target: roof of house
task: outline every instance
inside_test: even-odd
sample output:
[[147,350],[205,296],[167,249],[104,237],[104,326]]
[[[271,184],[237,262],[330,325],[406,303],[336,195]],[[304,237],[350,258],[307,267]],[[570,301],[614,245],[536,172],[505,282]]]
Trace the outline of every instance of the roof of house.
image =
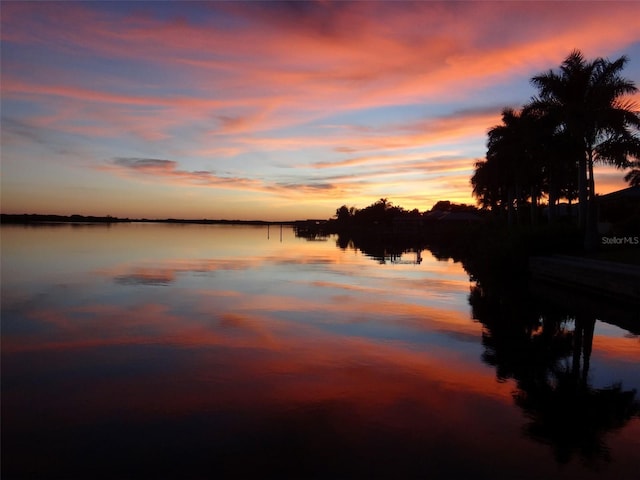
[[469,212],[463,212],[441,211],[434,211],[429,213],[424,217],[429,218],[436,219],[440,221],[467,221],[465,222],[481,221],[482,217],[475,213]]
[[611,200],[628,199],[640,199],[640,186],[633,186],[606,194],[599,197],[601,201],[602,200],[607,201]]

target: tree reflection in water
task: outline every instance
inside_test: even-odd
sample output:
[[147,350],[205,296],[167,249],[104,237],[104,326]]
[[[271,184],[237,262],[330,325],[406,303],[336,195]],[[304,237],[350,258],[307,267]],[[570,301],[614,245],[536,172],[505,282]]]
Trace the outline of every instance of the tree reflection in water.
[[593,388],[589,382],[589,369],[596,318],[616,323],[616,311],[611,311],[605,303],[598,310],[591,301],[584,309],[569,306],[577,303],[559,302],[543,295],[532,295],[525,282],[511,282],[514,286],[509,294],[495,294],[478,279],[477,284],[472,288],[469,298],[474,318],[484,324],[483,343],[485,350],[482,360],[495,367],[499,381],[514,379],[517,387],[513,395],[516,404],[523,409],[530,421],[524,428],[525,434],[535,440],[551,446],[557,463],[566,464],[577,453],[594,469],[602,461],[608,461],[610,457],[606,442],[607,434],[622,427],[634,416],[640,416],[640,409],[635,390],[625,390],[621,384],[613,384],[605,388]]
[[622,384],[614,383],[605,388],[595,388],[589,384],[589,370],[596,319],[622,327],[636,335],[640,334],[640,310],[637,305],[631,306],[605,300],[601,301],[559,288],[546,286],[528,279],[522,264],[507,258],[491,258],[487,255],[470,255],[468,249],[457,249],[454,242],[436,242],[425,244],[380,241],[372,237],[356,239],[339,235],[337,242],[339,249],[356,248],[383,264],[387,258],[414,251],[419,259],[421,250],[427,248],[440,260],[452,259],[461,262],[475,284],[471,289],[469,297],[473,317],[485,326],[481,341],[485,349],[481,360],[495,368],[498,380],[503,382],[511,379],[515,381],[514,401],[525,413],[529,421],[523,428],[524,434],[534,440],[549,445],[558,464],[566,464],[577,454],[592,468],[597,469],[599,464],[611,460],[606,438],[608,434],[624,426],[634,417],[640,417],[640,407],[635,390],[625,390]]

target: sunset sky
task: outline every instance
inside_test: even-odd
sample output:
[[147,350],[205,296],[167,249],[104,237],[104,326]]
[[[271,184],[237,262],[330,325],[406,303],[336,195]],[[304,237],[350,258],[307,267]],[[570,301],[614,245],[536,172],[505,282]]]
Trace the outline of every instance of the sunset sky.
[[[587,58],[629,56],[623,75],[640,84],[640,2],[352,2],[194,2],[1,2],[2,212],[101,215],[141,218],[208,218],[286,220],[304,218],[329,218],[342,203],[362,208],[382,197],[404,208],[426,210],[440,199],[473,203],[469,181],[474,160],[484,157],[487,130],[499,122],[501,108],[525,104],[535,92],[529,77],[557,67],[573,48],[580,48]],[[596,180],[600,194],[624,187],[623,171],[600,167]]]

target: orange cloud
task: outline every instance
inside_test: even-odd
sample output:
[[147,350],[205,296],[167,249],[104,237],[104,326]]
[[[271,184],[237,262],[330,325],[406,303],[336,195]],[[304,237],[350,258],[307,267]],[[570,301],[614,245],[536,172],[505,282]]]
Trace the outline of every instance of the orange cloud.
[[289,198],[293,198],[309,194],[324,195],[334,198],[339,197],[348,188],[348,184],[335,184],[325,181],[315,181],[311,178],[307,181],[289,181],[269,182],[255,179],[217,175],[210,171],[188,171],[179,169],[177,161],[162,159],[127,158],[116,158],[112,163],[96,167],[96,169],[113,172],[124,177],[155,181],[166,181],[178,185],[215,187],[214,188],[252,192],[257,192]]
[[[270,195],[272,202],[315,197],[317,205],[338,199],[349,202],[384,195],[415,202],[405,206],[423,208],[446,195],[452,200],[470,199],[462,158],[483,155],[486,130],[497,122],[503,101],[527,102],[529,94],[499,98],[493,90],[511,91],[515,81],[527,88],[527,77],[557,65],[572,47],[582,48],[588,56],[609,55],[638,43],[640,8],[634,2],[561,4],[471,2],[465,4],[426,2],[408,5],[350,3],[337,6],[313,4],[299,10],[279,4],[269,6],[219,3],[204,7],[199,18],[160,16],[149,6],[75,4],[73,9],[61,9],[54,4],[9,3],[3,6],[1,39],[6,48],[28,48],[45,52],[58,61],[29,62],[29,56],[3,55],[2,101],[27,102],[34,107],[30,113],[9,110],[7,117],[21,120],[24,130],[43,128],[88,143],[116,139],[107,158],[180,158],[179,164],[154,169],[112,164],[101,169],[122,176],[188,187],[201,186]],[[386,108],[399,109],[423,104],[424,110],[405,121],[385,117]],[[332,179],[317,177],[312,170],[341,167],[352,172]],[[410,175],[420,170],[423,159],[425,175],[442,173],[446,178],[420,177],[414,181],[402,178],[401,167]],[[456,150],[448,167],[429,152]],[[397,170],[386,168],[384,156],[401,161]],[[268,160],[246,166],[240,161],[250,157]],[[102,161],[106,155],[96,153],[87,163]],[[23,143],[33,145],[27,134],[21,136]],[[110,69],[93,67],[104,62]],[[417,148],[426,154],[413,156]]]
[[[38,43],[42,37],[34,34],[36,27],[45,28],[48,37],[98,55],[140,59],[172,69],[186,69],[187,84],[200,90],[198,97],[162,98],[118,94],[67,86],[23,85],[22,93],[39,92],[85,100],[142,105],[179,106],[181,115],[189,115],[184,109],[209,110],[232,105],[263,105],[267,107],[251,119],[220,114],[223,131],[244,131],[248,125],[258,128],[272,128],[277,119],[289,109],[307,112],[298,121],[327,116],[327,105],[333,111],[368,108],[437,98],[443,95],[469,96],[477,88],[526,69],[548,67],[566,53],[567,45],[591,45],[597,41],[601,48],[611,49],[635,40],[634,23],[638,9],[632,3],[604,11],[599,4],[590,4],[578,10],[565,5],[572,13],[572,27],[560,29],[555,9],[513,4],[468,5],[469,15],[460,16],[456,10],[445,5],[426,4],[411,12],[396,8],[353,6],[332,12],[333,26],[329,35],[314,33],[314,21],[309,17],[296,24],[250,8],[223,8],[248,19],[245,31],[214,28],[181,22],[162,21],[129,16],[117,25],[90,8],[79,6],[64,14],[49,8],[47,15],[58,22],[41,25],[42,19],[31,19],[33,29],[5,29],[4,38],[12,42]],[[8,17],[25,22],[29,7],[8,7]],[[519,19],[512,26],[490,31],[496,20],[496,8],[502,21],[506,18]],[[594,23],[606,36],[594,36]],[[339,32],[338,25],[351,24],[347,32]],[[6,92],[16,92],[19,86],[9,85]],[[358,29],[346,19],[358,18]],[[506,32],[511,34],[495,37],[495,31]],[[354,85],[364,86],[354,96]],[[247,34],[256,41],[241,41]]]

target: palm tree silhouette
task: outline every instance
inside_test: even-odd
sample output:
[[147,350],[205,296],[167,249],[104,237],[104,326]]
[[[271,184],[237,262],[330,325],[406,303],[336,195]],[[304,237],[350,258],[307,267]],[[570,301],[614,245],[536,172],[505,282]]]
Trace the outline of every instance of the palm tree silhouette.
[[624,180],[629,183],[630,186],[640,186],[640,160],[636,160],[630,164],[631,170],[625,175]]
[[501,212],[507,202],[506,192],[500,180],[501,173],[495,164],[486,160],[477,160],[474,166],[474,173],[470,181],[473,189],[472,192],[473,196],[477,198],[480,204],[482,209],[489,209],[493,212]]
[[515,206],[519,224],[522,223],[526,203],[530,200],[531,210],[531,220],[534,224],[537,217],[537,204],[544,190],[548,190],[546,176],[550,172],[545,163],[550,156],[548,151],[551,145],[552,129],[544,124],[548,119],[533,109],[514,110],[506,107],[502,112],[502,123],[491,128],[488,132],[486,161],[476,162],[476,171],[471,180],[473,193],[484,207],[496,208],[499,201],[501,210],[506,210],[509,223],[513,223]]
[[498,176],[498,181],[506,193],[506,201],[507,213],[509,224],[513,223],[514,201],[518,207],[517,211],[520,216],[523,199],[523,187],[526,180],[524,176],[522,167],[525,161],[524,156],[522,119],[520,113],[511,108],[505,108],[502,112],[502,123],[491,128],[488,133],[487,154],[487,163],[494,166],[493,174]]
[[633,103],[621,98],[638,90],[632,82],[619,74],[627,62],[625,55],[612,62],[601,57],[588,62],[579,50],[574,50],[562,63],[558,72],[552,70],[532,78],[531,82],[538,90],[538,96],[532,99],[529,108],[539,110],[555,122],[559,131],[566,132],[574,146],[575,158],[578,168],[579,212],[579,223],[585,234],[585,246],[589,249],[595,246],[596,223],[595,212],[595,183],[593,173],[594,160],[620,167],[627,167],[629,156],[640,157],[640,143],[634,129],[640,129],[640,119]]

